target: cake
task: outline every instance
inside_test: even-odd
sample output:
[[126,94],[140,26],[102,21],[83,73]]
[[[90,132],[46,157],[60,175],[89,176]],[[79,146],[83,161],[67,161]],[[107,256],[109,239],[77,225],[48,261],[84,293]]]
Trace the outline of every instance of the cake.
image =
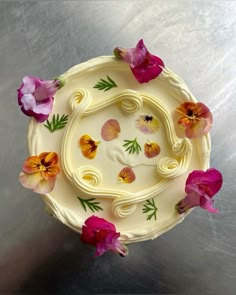
[[[135,48],[128,52],[116,47],[115,55],[97,57],[73,67],[53,81],[52,99],[45,102],[51,105],[49,114],[42,112],[40,117],[34,116],[34,110],[27,106],[22,97],[27,96],[30,88],[27,81],[18,90],[19,104],[26,115],[35,117],[30,120],[28,132],[28,144],[30,157],[35,161],[38,171],[43,175],[45,165],[37,165],[39,160],[41,164],[50,162],[52,169],[48,172],[51,191],[41,195],[48,212],[70,228],[80,233],[85,223],[92,215],[114,225],[119,235],[119,240],[126,244],[155,238],[177,225],[191,212],[191,205],[183,210],[180,203],[184,199],[187,192],[185,188],[186,180],[193,171],[206,171],[209,167],[211,146],[209,132],[213,120],[207,107],[208,116],[202,116],[204,120],[200,136],[195,136],[184,120],[193,115],[190,110],[183,119],[183,107],[196,106],[197,102],[182,79],[146,50],[145,54],[153,57],[158,66],[155,70],[151,64],[150,75],[143,75],[143,70],[148,68],[146,64],[140,71],[140,61],[130,59],[132,54],[136,54],[139,47],[146,48],[141,40]],[[40,193],[29,180],[26,185],[24,177],[30,172],[24,163],[23,171],[20,175],[20,180],[23,185]],[[44,175],[41,182],[48,179]],[[200,205],[207,207],[199,203],[192,206]]]

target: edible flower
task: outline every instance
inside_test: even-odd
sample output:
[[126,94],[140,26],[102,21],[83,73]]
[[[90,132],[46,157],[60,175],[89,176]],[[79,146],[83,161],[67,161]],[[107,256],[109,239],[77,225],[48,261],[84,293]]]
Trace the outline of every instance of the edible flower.
[[149,141],[145,143],[144,148],[144,153],[147,158],[152,158],[157,156],[160,152],[160,146],[155,142]]
[[179,120],[178,119],[178,124],[180,124],[184,127],[185,131],[185,136],[188,138],[192,138],[201,136],[207,134],[210,130],[212,126],[213,118],[211,113],[208,107],[204,104],[200,102],[195,103],[193,102],[183,102],[176,110],[181,116]]
[[216,214],[219,210],[213,207],[213,197],[220,189],[222,185],[223,181],[222,175],[219,171],[214,168],[211,168],[206,171],[199,170],[195,170],[191,173],[189,175],[186,182],[185,192],[187,193],[186,197],[177,204],[176,208],[179,214],[186,212],[187,210],[196,206],[199,206],[204,209],[208,211]]
[[106,121],[102,127],[101,131],[101,135],[104,140],[106,141],[110,141],[118,137],[118,136],[121,131],[119,122],[115,119],[110,119]]
[[60,88],[64,85],[64,81],[60,77],[53,80],[43,80],[39,78],[31,76],[26,76],[23,78],[23,82],[18,90],[18,105],[20,106],[23,113],[28,116],[33,117],[39,122],[44,122],[48,117],[52,110],[53,106],[53,100],[54,100],[53,96],[59,88]]
[[79,142],[83,156],[89,159],[93,159],[96,155],[98,146],[100,142],[98,141],[96,141],[89,136],[90,135],[85,134],[80,138]]
[[126,246],[117,239],[120,237],[120,233],[117,233],[114,225],[106,220],[93,215],[88,218],[82,228],[81,240],[85,243],[92,245],[96,247],[96,251],[95,256],[99,256],[103,255],[107,251],[112,251],[118,254],[123,257],[128,256],[128,250]]
[[135,48],[131,48],[127,49],[120,47],[116,47],[113,52],[116,58],[122,59],[128,63],[133,74],[136,79],[139,83],[144,83],[156,78],[159,74],[160,75],[164,67],[164,63],[163,62],[160,58],[149,53],[149,52],[144,44],[143,40],[141,39],[137,44]]
[[23,165],[23,171],[20,173],[19,178],[20,183],[25,187],[31,189],[35,192],[41,194],[45,194],[51,192],[53,189],[55,184],[56,178],[60,170],[58,163],[58,157],[57,153],[53,152],[43,152],[38,156],[34,156],[28,157],[25,161]]
[[128,167],[124,167],[120,172],[118,176],[118,181],[122,182],[123,183],[132,183],[136,178],[134,171],[133,172],[132,168]]
[[152,134],[158,131],[160,127],[160,124],[158,120],[152,116],[146,115],[140,115],[136,121],[136,128],[138,129],[145,134]]

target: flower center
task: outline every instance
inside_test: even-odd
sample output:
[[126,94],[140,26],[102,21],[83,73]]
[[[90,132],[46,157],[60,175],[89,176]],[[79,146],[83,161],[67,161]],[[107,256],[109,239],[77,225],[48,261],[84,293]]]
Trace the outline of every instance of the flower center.
[[192,109],[188,109],[186,115],[185,116],[190,120],[200,120],[199,116],[195,113],[194,112]]
[[187,116],[192,117],[194,116],[194,113],[192,109],[188,109],[187,112]]
[[153,117],[151,116],[146,115],[144,119],[144,121],[148,123],[151,122],[152,122]]
[[89,141],[88,139],[88,143],[90,146],[90,151],[92,152],[96,150],[97,148],[97,144],[94,140],[90,139]]
[[46,171],[47,169],[44,165],[40,164],[37,166],[40,171]]

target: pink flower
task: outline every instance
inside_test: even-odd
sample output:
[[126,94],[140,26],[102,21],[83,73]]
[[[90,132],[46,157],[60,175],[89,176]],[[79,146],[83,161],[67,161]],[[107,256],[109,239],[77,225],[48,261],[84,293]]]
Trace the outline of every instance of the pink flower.
[[53,96],[59,88],[63,86],[64,82],[60,77],[52,81],[42,80],[36,77],[28,76],[23,77],[23,82],[18,90],[18,103],[23,113],[28,116],[33,117],[39,122],[44,122],[48,117],[52,110],[53,104],[53,100],[54,100]]
[[34,156],[28,157],[25,161],[23,165],[23,171],[20,173],[19,178],[20,183],[25,187],[31,189],[35,192],[40,194],[44,194],[48,193],[52,191],[54,187],[57,175],[59,173],[60,169],[58,165],[58,155],[54,152],[43,152],[38,156]]
[[180,115],[181,116],[178,121],[178,124],[180,124],[184,127],[185,131],[185,136],[189,138],[192,138],[201,136],[208,133],[210,130],[212,126],[213,118],[211,113],[208,107],[202,103],[200,102],[195,103],[193,102],[183,102],[176,110]]
[[213,207],[213,196],[219,191],[221,187],[223,182],[222,175],[219,171],[213,168],[209,168],[206,172],[201,170],[195,170],[191,173],[189,175],[186,182],[185,192],[187,193],[186,197],[177,204],[176,208],[179,214],[181,214],[185,212],[189,209],[193,207],[198,206],[209,211],[210,212],[217,213],[219,210]]
[[129,65],[136,79],[139,83],[149,82],[151,80],[156,78],[162,71],[164,67],[164,63],[163,62],[160,58],[149,53],[149,52],[144,44],[143,40],[141,39],[137,44],[135,48],[125,49],[126,48],[116,47],[114,50],[114,54],[117,58],[125,60]]
[[81,240],[85,243],[87,243],[91,245],[96,246],[96,251],[95,256],[100,256],[107,251],[112,251],[119,254],[120,256],[124,257],[128,255],[128,251],[127,247],[118,240],[120,233],[117,233],[115,226],[111,223],[102,218],[97,217],[95,216],[91,216],[85,221],[85,225],[83,225],[82,230]]

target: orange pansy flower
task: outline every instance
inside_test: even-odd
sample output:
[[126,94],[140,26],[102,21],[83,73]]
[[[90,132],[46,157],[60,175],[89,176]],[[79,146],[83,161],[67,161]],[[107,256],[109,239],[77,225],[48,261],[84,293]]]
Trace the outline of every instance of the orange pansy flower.
[[100,142],[98,141],[93,140],[89,135],[85,134],[80,138],[79,142],[83,156],[89,159],[93,159],[96,155],[98,146]]
[[53,152],[43,152],[38,156],[34,156],[28,157],[25,161],[23,165],[23,171],[20,173],[19,178],[20,183],[25,187],[33,190],[34,192],[42,194],[48,193],[52,191],[54,187],[57,176],[60,170],[58,163],[58,157],[57,153]]
[[207,106],[200,102],[195,103],[193,102],[183,102],[176,110],[181,116],[178,121],[178,124],[180,124],[184,127],[185,131],[185,136],[188,138],[192,138],[201,136],[208,133],[210,130],[212,126],[213,118],[211,113]]

